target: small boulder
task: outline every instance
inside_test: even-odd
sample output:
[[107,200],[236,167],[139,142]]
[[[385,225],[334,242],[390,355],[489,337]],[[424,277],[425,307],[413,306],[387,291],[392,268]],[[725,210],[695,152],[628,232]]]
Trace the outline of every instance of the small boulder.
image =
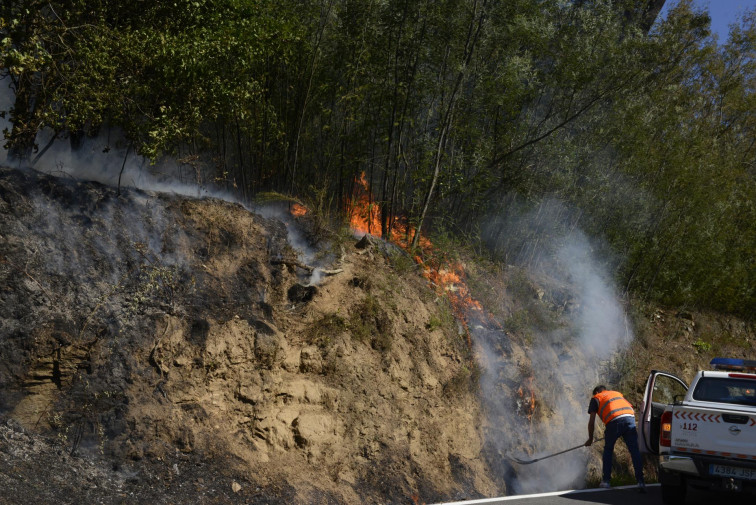
[[330,442],[334,437],[334,423],[332,418],[328,414],[314,413],[304,413],[295,419],[292,423],[292,427],[294,434],[294,440],[298,447],[311,447]]
[[363,250],[368,248],[374,245],[374,239],[369,234],[365,234],[355,245],[355,248]]
[[263,367],[270,369],[280,366],[286,357],[288,349],[288,345],[283,335],[279,333],[269,334],[262,334],[258,333],[255,340],[255,347],[254,352],[257,359]]
[[304,373],[321,373],[323,367],[322,360],[322,356],[319,349],[315,346],[309,346],[302,349],[300,355],[300,371]]

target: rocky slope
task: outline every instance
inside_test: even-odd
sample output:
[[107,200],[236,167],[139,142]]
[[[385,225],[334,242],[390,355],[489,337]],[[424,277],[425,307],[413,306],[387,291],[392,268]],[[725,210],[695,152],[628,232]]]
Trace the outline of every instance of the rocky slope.
[[[411,499],[428,502],[457,496],[482,496],[505,492],[505,483],[493,477],[482,454],[481,409],[470,372],[470,350],[457,333],[446,302],[435,295],[417,273],[398,274],[389,248],[356,249],[354,239],[320,244],[318,260],[329,272],[317,286],[309,286],[310,272],[287,240],[287,225],[218,199],[195,199],[130,190],[118,196],[114,188],[7,169],[0,170],[0,386],[1,391],[0,474],[3,503],[126,503],[145,500],[155,503],[197,503],[198,494],[207,503],[406,503]],[[306,220],[290,225],[308,230]]]
[[[667,369],[688,379],[714,355],[754,357],[755,326],[728,316],[659,308],[636,302],[618,309],[610,290],[578,290],[591,272],[560,278],[471,261],[466,267],[467,285],[485,309],[466,313],[467,331],[454,316],[465,309],[458,283],[442,294],[400,250],[376,241],[358,244],[351,236],[329,235],[315,219],[291,216],[285,204],[262,215],[225,201],[128,190],[4,168],[0,170],[0,492],[0,504],[117,503],[423,503],[597,484],[601,444],[529,466],[512,465],[510,457],[542,455],[584,442],[588,392],[599,381],[616,387],[638,405],[649,368]],[[617,477],[631,483],[629,458],[619,444]],[[595,349],[614,337],[620,352],[604,356]],[[618,327],[604,320],[619,309]],[[598,324],[598,342],[585,337]]]

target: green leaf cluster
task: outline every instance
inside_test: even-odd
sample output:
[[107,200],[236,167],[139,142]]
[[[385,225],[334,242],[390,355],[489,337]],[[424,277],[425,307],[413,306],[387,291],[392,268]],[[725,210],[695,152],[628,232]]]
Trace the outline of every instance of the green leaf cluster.
[[[369,207],[378,209],[377,233],[407,241],[419,238],[417,231],[462,230],[473,240],[483,239],[493,256],[510,263],[536,263],[552,252],[543,246],[546,234],[566,236],[577,228],[605,239],[606,263],[627,291],[665,303],[709,307],[750,315],[756,314],[756,189],[754,113],[756,109],[756,26],[754,13],[747,13],[722,45],[711,38],[708,13],[683,0],[649,30],[648,0],[182,0],[139,2],[120,0],[31,0],[5,3],[0,10],[0,75],[15,94],[5,141],[12,158],[31,159],[41,129],[72,140],[117,127],[134,151],[155,161],[167,153],[192,166],[201,182],[214,181],[250,201],[259,191],[275,191],[304,200],[310,188],[317,188],[333,211],[348,219],[359,196],[366,193]],[[537,219],[514,230],[502,224],[516,214],[532,211]]]

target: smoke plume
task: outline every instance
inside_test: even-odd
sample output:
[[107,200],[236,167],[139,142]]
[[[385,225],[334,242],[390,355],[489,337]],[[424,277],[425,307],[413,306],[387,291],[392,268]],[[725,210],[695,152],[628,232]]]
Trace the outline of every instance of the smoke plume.
[[[492,448],[494,462],[501,461],[501,471],[507,476],[508,493],[513,494],[550,491],[584,487],[590,449],[581,448],[528,465],[517,464],[510,459],[531,460],[580,445],[587,440],[587,410],[592,388],[607,381],[602,375],[611,357],[632,340],[632,333],[619,296],[605,267],[606,263],[597,253],[601,248],[575,227],[569,211],[557,201],[546,202],[535,212],[508,216],[507,220],[497,220],[488,228],[489,236],[512,238],[513,233],[526,237],[516,248],[528,258],[522,276],[512,275],[506,282],[523,306],[512,308],[501,330],[481,325],[473,326],[473,336],[482,370],[482,386],[489,427],[488,445]],[[597,427],[597,438],[602,428]]]

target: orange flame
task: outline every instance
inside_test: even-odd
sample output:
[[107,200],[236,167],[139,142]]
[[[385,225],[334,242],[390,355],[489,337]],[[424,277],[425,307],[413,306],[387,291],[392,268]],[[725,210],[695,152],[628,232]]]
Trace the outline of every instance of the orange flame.
[[[384,238],[398,245],[406,250],[410,249],[410,243],[416,231],[414,227],[408,226],[399,216],[394,216],[390,224],[391,237],[383,237],[380,215],[380,208],[379,204],[371,200],[369,186],[363,171],[359,178],[354,180],[356,198],[348,205],[348,211],[350,218],[350,225],[353,230],[360,233],[368,233],[377,237]],[[431,248],[433,244],[426,238],[421,236],[418,241],[421,248]]]
[[[466,276],[463,263],[450,261],[433,256],[434,246],[428,238],[421,235],[418,240],[419,250],[412,258],[422,267],[422,275],[441,293],[446,295],[450,301],[455,315],[465,328],[467,336],[468,345],[471,345],[467,322],[471,315],[471,311],[475,311],[477,317],[485,316],[481,304],[473,298],[465,280]],[[371,200],[368,184],[364,171],[354,182],[356,198],[349,205],[350,227],[360,233],[369,233],[383,239],[379,205]],[[391,223],[391,236],[386,239],[409,251],[412,238],[417,230],[398,217],[394,217]]]
[[302,205],[297,203],[293,203],[290,208],[290,212],[293,216],[298,217],[299,217],[303,216],[307,214],[308,210],[305,206]]
[[351,228],[356,231],[362,233],[368,233],[380,237],[381,231],[379,209],[377,205],[370,201],[368,186],[364,172],[362,172],[359,180],[355,180],[355,193],[357,196],[356,200],[351,202],[349,206],[350,224]]
[[532,420],[536,407],[536,402],[535,395],[533,391],[533,377],[527,377],[525,385],[521,384],[517,391],[518,401],[517,400],[518,412],[525,415],[528,420]]

